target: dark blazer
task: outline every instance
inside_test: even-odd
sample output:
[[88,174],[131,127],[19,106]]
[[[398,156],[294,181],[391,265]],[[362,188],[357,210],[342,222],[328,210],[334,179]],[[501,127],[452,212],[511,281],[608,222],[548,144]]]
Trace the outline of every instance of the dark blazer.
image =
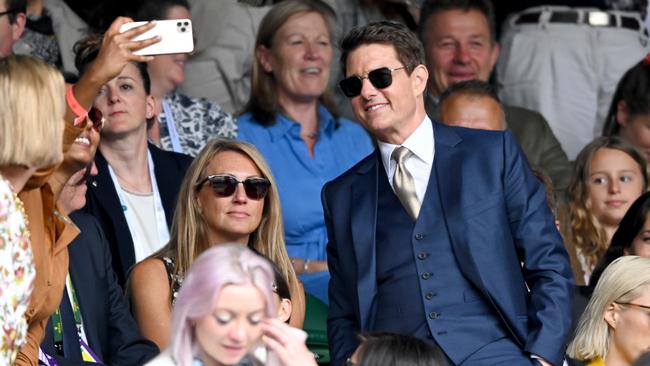
[[[107,161],[98,150],[95,160],[99,175],[92,177],[86,194],[87,202],[84,210],[97,218],[108,240],[113,260],[113,267],[116,273],[120,286],[124,287],[129,269],[135,264],[135,254],[132,240],[126,219],[123,213],[117,193],[110,176]],[[171,227],[172,218],[180,186],[186,171],[193,158],[184,154],[162,150],[149,143],[149,147],[154,165],[154,171],[163,206],[168,227]]]
[[[544,188],[532,174],[527,162],[510,132],[487,131],[445,126],[434,122],[435,151],[433,168],[438,176],[439,195],[446,225],[461,272],[485,297],[506,326],[512,338],[524,351],[541,356],[557,365],[561,364],[571,321],[572,274],[567,254],[546,201]],[[383,224],[376,222],[378,192],[378,169],[384,169],[378,150],[336,179],[323,187],[322,198],[329,240],[327,253],[330,273],[328,335],[334,365],[341,365],[357,346],[355,332],[368,330],[375,310],[377,289],[376,272],[376,225]],[[457,342],[463,342],[462,334],[456,334]]]
[[[572,172],[572,166],[568,158],[544,117],[539,113],[528,109],[503,105],[507,128],[512,132],[532,167],[540,169],[550,177],[553,183],[555,191],[561,193],[568,187]],[[428,96],[425,107],[429,116],[437,116],[437,106],[432,98]]]
[[[76,293],[89,346],[106,365],[131,366],[142,365],[159,353],[157,346],[140,335],[136,324],[130,313],[128,302],[125,298],[112,268],[111,256],[106,238],[97,220],[92,216],[82,212],[77,212],[69,215],[81,232],[68,247],[69,257],[69,271]],[[56,355],[53,342],[52,324],[50,320],[46,328],[46,334],[41,346],[45,352],[51,355]],[[62,365],[74,365],[72,361],[59,359]]]

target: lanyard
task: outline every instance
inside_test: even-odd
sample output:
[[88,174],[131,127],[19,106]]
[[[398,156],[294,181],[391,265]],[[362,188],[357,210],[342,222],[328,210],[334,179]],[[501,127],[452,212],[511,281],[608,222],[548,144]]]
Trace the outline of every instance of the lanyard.
[[[148,164],[152,189],[153,189],[155,222],[158,233],[159,244],[163,245],[169,241],[169,234],[166,221],[165,214],[160,195],[154,170],[154,165],[150,151],[148,151]],[[141,247],[140,243],[144,243],[145,239],[140,237],[137,225],[137,221],[125,198],[125,194],[112,168],[109,163],[108,169],[120,202],[134,245],[134,250]],[[147,256],[148,254],[143,255],[143,257]],[[137,261],[137,252],[136,259]]]
[[[69,272],[66,278],[67,295],[70,301],[72,307],[75,326],[79,340],[80,348],[83,362],[84,361],[96,363],[101,363],[101,361],[88,345],[84,329],[83,323],[75,290],[70,277]],[[64,355],[63,344],[63,326],[60,308],[57,308],[55,312],[52,316],[54,342],[54,346],[58,354]],[[53,366],[58,365],[58,362],[52,357],[44,353],[42,354],[47,361],[47,364]],[[39,353],[39,358],[41,357]]]
[[176,126],[175,120],[170,106],[166,97],[162,104],[165,117],[165,121],[169,134],[172,146],[172,150],[175,152],[184,153],[180,143],[180,139],[177,131]]

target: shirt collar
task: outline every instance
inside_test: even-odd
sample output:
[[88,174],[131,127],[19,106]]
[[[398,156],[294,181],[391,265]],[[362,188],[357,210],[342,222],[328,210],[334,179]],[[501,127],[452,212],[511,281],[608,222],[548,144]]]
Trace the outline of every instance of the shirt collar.
[[[268,127],[273,142],[284,137],[293,128],[299,128],[298,122],[279,112],[276,116],[276,123]],[[319,134],[326,134],[330,137],[336,127],[337,122],[333,115],[320,103],[317,110],[319,123]]]
[[[432,122],[428,116],[426,116],[422,122],[416,129],[404,142],[401,146],[407,147],[415,156],[429,165],[433,165],[434,149],[435,139],[434,139]],[[394,149],[401,145],[396,145],[380,141],[378,141],[378,144],[382,158],[382,161],[387,172],[390,171],[390,164],[392,164],[391,156]]]

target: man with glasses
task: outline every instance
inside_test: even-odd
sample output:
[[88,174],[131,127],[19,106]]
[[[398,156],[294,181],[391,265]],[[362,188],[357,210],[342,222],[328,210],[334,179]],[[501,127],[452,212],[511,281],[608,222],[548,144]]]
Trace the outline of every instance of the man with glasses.
[[533,174],[511,133],[451,127],[432,122],[425,112],[424,95],[429,75],[424,63],[424,52],[418,38],[403,25],[391,22],[377,22],[352,30],[342,42],[342,57],[345,79],[340,82],[341,89],[350,100],[356,117],[378,141],[378,150],[323,188],[322,198],[328,233],[328,264],[331,272],[328,332],[333,365],[342,365],[358,345],[354,334],[361,331],[385,331],[412,335],[438,344],[452,365],[561,365],[570,324],[570,301],[573,281],[568,257],[546,201],[545,189]]
[[20,37],[24,31],[26,20],[26,0],[0,0],[0,57],[4,57],[12,54],[12,49],[13,45]]

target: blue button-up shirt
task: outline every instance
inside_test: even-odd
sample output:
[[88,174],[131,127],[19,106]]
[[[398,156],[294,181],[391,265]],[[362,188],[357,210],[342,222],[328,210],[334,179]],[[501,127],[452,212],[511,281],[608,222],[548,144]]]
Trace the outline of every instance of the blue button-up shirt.
[[[238,138],[253,144],[258,148],[267,160],[277,182],[282,208],[288,256],[313,260],[326,260],[326,252],[327,236],[320,197],[321,189],[325,183],[337,177],[372,152],[374,148],[370,137],[360,125],[343,118],[335,119],[323,105],[318,107],[319,119],[318,138],[314,147],[314,157],[310,156],[307,146],[300,136],[300,124],[283,115],[276,115],[276,123],[270,126],[264,126],[254,121],[252,115],[248,113],[238,117]],[[327,303],[327,286],[329,279],[329,273],[313,273],[300,276],[307,291]]]

